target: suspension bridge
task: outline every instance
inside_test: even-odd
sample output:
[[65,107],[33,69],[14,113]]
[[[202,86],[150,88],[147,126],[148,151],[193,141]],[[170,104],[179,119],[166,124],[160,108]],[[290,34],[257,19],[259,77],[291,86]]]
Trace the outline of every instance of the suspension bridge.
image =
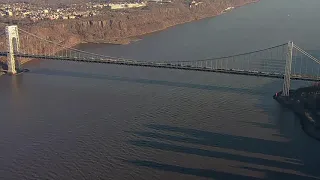
[[284,79],[282,95],[289,96],[289,93],[291,80],[320,81],[320,61],[316,58],[292,42],[282,44],[268,48],[245,53],[221,57],[196,60],[182,61],[159,61],[155,62],[141,61],[114,57],[93,53],[70,47],[64,46],[62,42],[56,42],[49,39],[49,37],[42,37],[39,35],[31,33],[23,29],[18,28],[15,24],[11,26],[7,26],[5,31],[7,44],[7,48],[0,52],[0,57],[7,57],[7,64],[8,68],[7,73],[14,74],[22,70],[22,62],[27,60],[36,59],[63,61],[69,61],[93,63],[97,63],[114,64],[130,66],[141,66],[159,68],[165,68],[185,70],[200,71],[235,74],[251,76],[260,76],[272,78],[279,78]]

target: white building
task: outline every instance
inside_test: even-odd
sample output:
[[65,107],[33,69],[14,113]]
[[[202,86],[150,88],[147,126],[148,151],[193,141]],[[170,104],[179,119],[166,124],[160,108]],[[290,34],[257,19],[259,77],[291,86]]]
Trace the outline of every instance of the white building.
[[6,10],[6,15],[9,16],[13,16],[13,12],[9,10],[7,12]]

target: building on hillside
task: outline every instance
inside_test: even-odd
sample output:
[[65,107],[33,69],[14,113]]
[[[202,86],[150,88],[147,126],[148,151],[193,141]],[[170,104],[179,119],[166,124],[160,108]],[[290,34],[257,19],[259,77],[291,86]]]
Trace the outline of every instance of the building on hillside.
[[75,19],[77,17],[73,15],[71,15],[67,17],[70,19]]
[[7,12],[6,10],[6,15],[11,17],[12,15],[13,17],[13,12],[9,10]]
[[110,9],[114,10],[119,9],[133,8],[144,7],[146,6],[146,3],[142,2],[143,3],[128,3],[118,4],[110,3],[109,5]]

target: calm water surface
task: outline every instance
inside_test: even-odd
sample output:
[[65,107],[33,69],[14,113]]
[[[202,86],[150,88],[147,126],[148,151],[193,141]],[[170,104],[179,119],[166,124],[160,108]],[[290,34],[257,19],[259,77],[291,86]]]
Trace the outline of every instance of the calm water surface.
[[[277,179],[320,179],[320,143],[306,135],[301,129],[298,119],[289,111],[281,107],[270,97],[283,86],[281,80],[211,73],[147,68],[65,62],[41,61],[33,61],[27,65],[31,72],[14,77],[4,76],[0,78],[0,179],[146,179]],[[249,51],[284,43],[290,39],[307,50],[320,50],[319,37],[320,0],[262,0],[261,2],[240,8],[218,17],[177,26],[164,31],[145,36],[142,40],[125,46],[89,44],[78,46],[85,50],[108,55],[144,60],[174,60],[181,59],[190,60]],[[295,81],[292,86],[298,87],[307,83]]]

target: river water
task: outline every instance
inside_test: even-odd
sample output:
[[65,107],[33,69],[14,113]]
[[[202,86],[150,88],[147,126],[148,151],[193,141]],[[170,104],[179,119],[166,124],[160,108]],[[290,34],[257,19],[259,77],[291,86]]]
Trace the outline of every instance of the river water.
[[[320,179],[320,143],[306,135],[301,129],[299,121],[290,111],[281,107],[272,99],[272,95],[282,87],[282,81],[273,79],[201,72],[193,72],[177,70],[66,62],[42,61],[34,61],[26,65],[32,71],[15,77],[5,76],[0,77],[0,179],[57,179],[61,180],[80,179],[253,179]],[[320,32],[319,17],[320,0],[262,0],[261,2],[242,7],[220,16],[173,27],[163,31],[144,36],[141,40],[128,45],[100,45],[86,44],[78,47],[85,50],[108,55],[149,61],[160,60],[192,60],[250,51],[284,43],[291,40],[307,50],[320,50],[317,36]],[[307,83],[294,81],[293,86],[298,87]]]

